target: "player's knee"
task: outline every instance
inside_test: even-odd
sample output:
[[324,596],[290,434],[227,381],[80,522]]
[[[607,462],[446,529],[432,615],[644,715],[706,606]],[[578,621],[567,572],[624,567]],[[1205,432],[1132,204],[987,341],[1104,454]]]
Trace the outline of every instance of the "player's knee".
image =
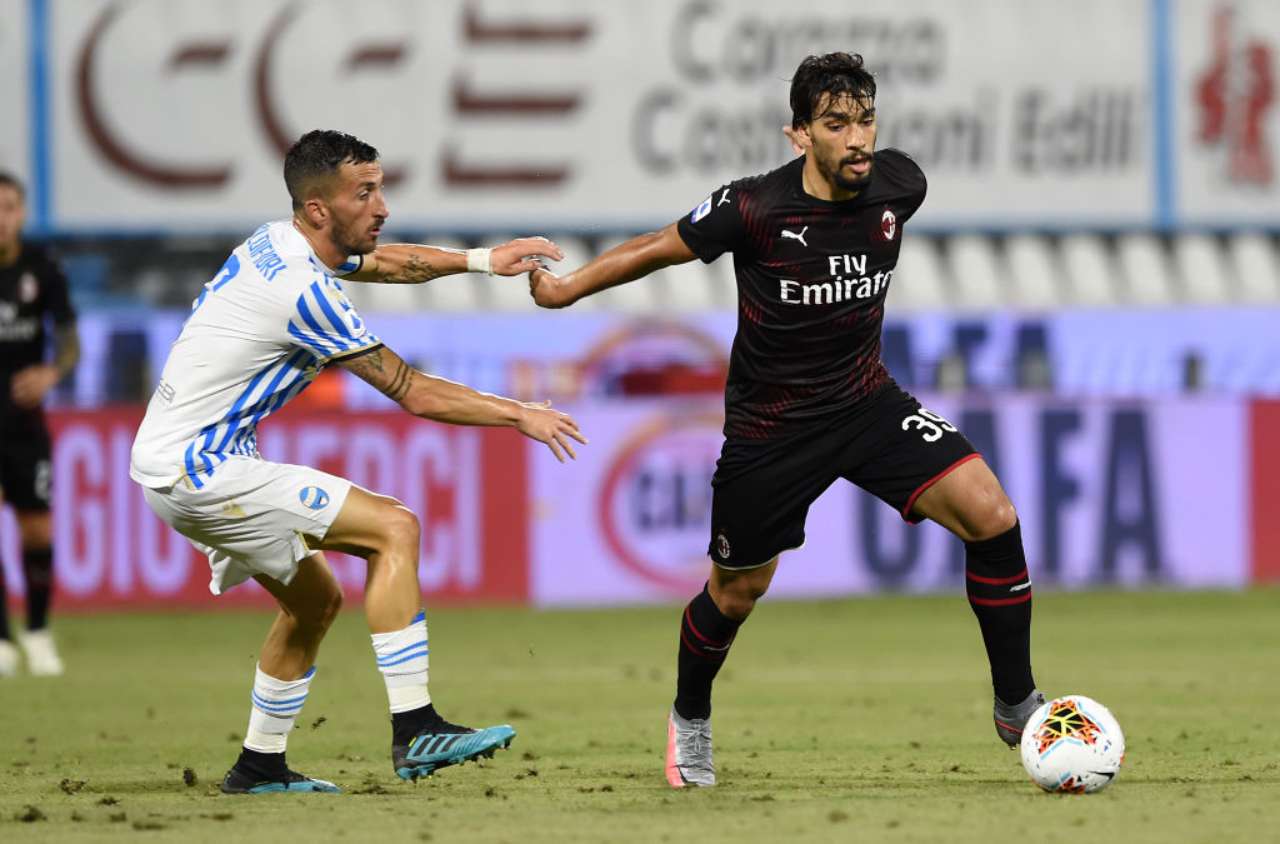
[[768,586],[767,582],[754,582],[748,578],[741,578],[723,587],[718,595],[714,596],[718,608],[722,614],[731,619],[739,621],[745,620],[753,610],[756,603],[766,593]]
[[1017,522],[1017,513],[1009,498],[1002,493],[985,502],[971,514],[965,526],[972,537],[967,541],[981,541],[998,536],[1012,529]]
[[723,593],[717,603],[717,607],[724,616],[735,621],[741,621],[746,619],[754,608],[756,599],[743,594],[733,593]]
[[42,551],[51,547],[52,539],[52,523],[48,512],[38,512],[30,513],[24,512],[18,514],[18,522],[20,541],[23,549]]
[[389,547],[417,549],[420,538],[420,523],[417,516],[413,512],[403,505],[398,503],[387,508],[382,524],[384,540]]

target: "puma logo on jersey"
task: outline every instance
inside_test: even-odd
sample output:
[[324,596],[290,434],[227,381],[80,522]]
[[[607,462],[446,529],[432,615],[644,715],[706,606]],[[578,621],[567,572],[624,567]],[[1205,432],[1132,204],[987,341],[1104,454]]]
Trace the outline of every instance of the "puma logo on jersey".
[[716,208],[724,204],[728,204],[730,201],[728,197],[730,189],[725,189],[716,204]]
[[806,226],[797,233],[784,229],[781,232],[782,237],[794,239],[798,241],[807,248],[807,243],[805,240],[804,236],[808,226]]

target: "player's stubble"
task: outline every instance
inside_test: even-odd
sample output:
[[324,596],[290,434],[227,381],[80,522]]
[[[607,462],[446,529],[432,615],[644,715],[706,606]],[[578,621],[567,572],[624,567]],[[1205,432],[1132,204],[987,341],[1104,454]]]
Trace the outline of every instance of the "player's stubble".
[[[819,172],[827,182],[842,191],[855,193],[865,188],[871,177],[874,169],[875,130],[865,148],[851,152],[838,138],[825,139],[811,127],[810,132],[813,141],[808,151],[813,157]],[[824,113],[840,108],[851,114],[857,119],[873,105],[869,102],[856,100],[846,97],[833,102],[827,101]],[[868,170],[861,175],[845,176],[845,167],[861,161],[867,162]],[[816,124],[822,119],[821,115],[814,118],[811,125]]]

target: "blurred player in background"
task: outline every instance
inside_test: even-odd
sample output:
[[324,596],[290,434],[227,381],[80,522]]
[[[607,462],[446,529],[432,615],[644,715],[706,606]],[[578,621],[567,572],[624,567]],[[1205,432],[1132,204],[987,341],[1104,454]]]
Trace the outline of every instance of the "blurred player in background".
[[887,373],[880,356],[883,307],[898,256],[903,228],[924,200],[927,181],[913,160],[893,148],[876,152],[875,82],[858,55],[835,53],[802,61],[791,84],[792,139],[805,154],[771,173],[720,186],[688,216],[658,232],[636,237],[561,278],[541,268],[530,274],[531,294],[544,307],[563,307],[593,293],[696,258],[709,263],[726,252],[733,253],[739,293],[739,317],[726,388],[725,443],[714,475],[709,580],[681,615],[677,694],[669,717],[665,776],[673,787],[715,785],[710,723],[712,683],[739,629],[771,582],[781,552],[802,546],[807,508],[839,477],[877,495],[913,524],[931,518],[965,541],[967,593],[983,633],[994,686],[994,722],[1000,739],[1015,747],[1026,720],[1043,699],[1035,687],[1029,657],[1031,589],[1016,512],[991,470],[961,432],[900,388]]
[[[8,501],[16,511],[20,535],[26,594],[26,630],[18,640],[31,675],[60,675],[64,668],[48,626],[53,584],[52,524],[50,515],[51,445],[42,406],[47,393],[73,370],[80,356],[75,313],[70,302],[65,275],[46,250],[21,238],[25,215],[25,192],[23,184],[11,174],[0,172],[0,502]],[[0,568],[0,678],[13,675],[18,668],[19,652],[12,642],[3,572]],[[48,362],[46,320],[53,324],[52,362]]]
[[277,599],[281,608],[261,650],[252,692],[248,730],[240,756],[223,781],[223,792],[336,791],[334,784],[293,773],[285,763],[286,741],[309,693],[318,648],[343,599],[321,549],[344,551],[368,560],[365,607],[376,663],[385,680],[392,718],[392,764],[399,777],[412,779],[508,746],[515,732],[507,725],[474,730],[447,722],[436,712],[428,692],[428,635],[418,579],[419,520],[399,502],[313,468],[267,462],[256,451],[256,424],[302,391],[325,365],[341,365],[418,417],[455,424],[511,427],[549,447],[559,460],[575,456],[570,440],[585,442],[572,419],[542,404],[519,403],[416,371],[370,333],[343,293],[337,275],[368,282],[417,283],[468,270],[513,276],[537,266],[534,256],[559,257],[559,249],[542,238],[516,240],[495,248],[460,251],[405,244],[376,246],[388,213],[376,149],[347,134],[315,130],[303,136],[285,156],[284,178],[293,203],[293,218],[265,224],[236,249],[199,296],[166,364],[134,443],[131,470],[152,509],[209,557],[215,595],[253,576]]

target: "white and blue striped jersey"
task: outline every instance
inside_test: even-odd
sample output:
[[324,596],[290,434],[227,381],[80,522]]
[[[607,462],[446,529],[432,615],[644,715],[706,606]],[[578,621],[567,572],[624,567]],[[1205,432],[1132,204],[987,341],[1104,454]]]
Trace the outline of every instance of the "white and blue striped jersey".
[[257,456],[256,425],[305,389],[326,363],[379,345],[344,294],[336,276],[352,273],[361,265],[357,256],[333,271],[323,264],[289,219],[265,224],[237,247],[192,304],[192,311],[171,351],[134,442],[131,457],[131,478],[150,488],[168,487],[183,477],[198,490],[230,455]]

